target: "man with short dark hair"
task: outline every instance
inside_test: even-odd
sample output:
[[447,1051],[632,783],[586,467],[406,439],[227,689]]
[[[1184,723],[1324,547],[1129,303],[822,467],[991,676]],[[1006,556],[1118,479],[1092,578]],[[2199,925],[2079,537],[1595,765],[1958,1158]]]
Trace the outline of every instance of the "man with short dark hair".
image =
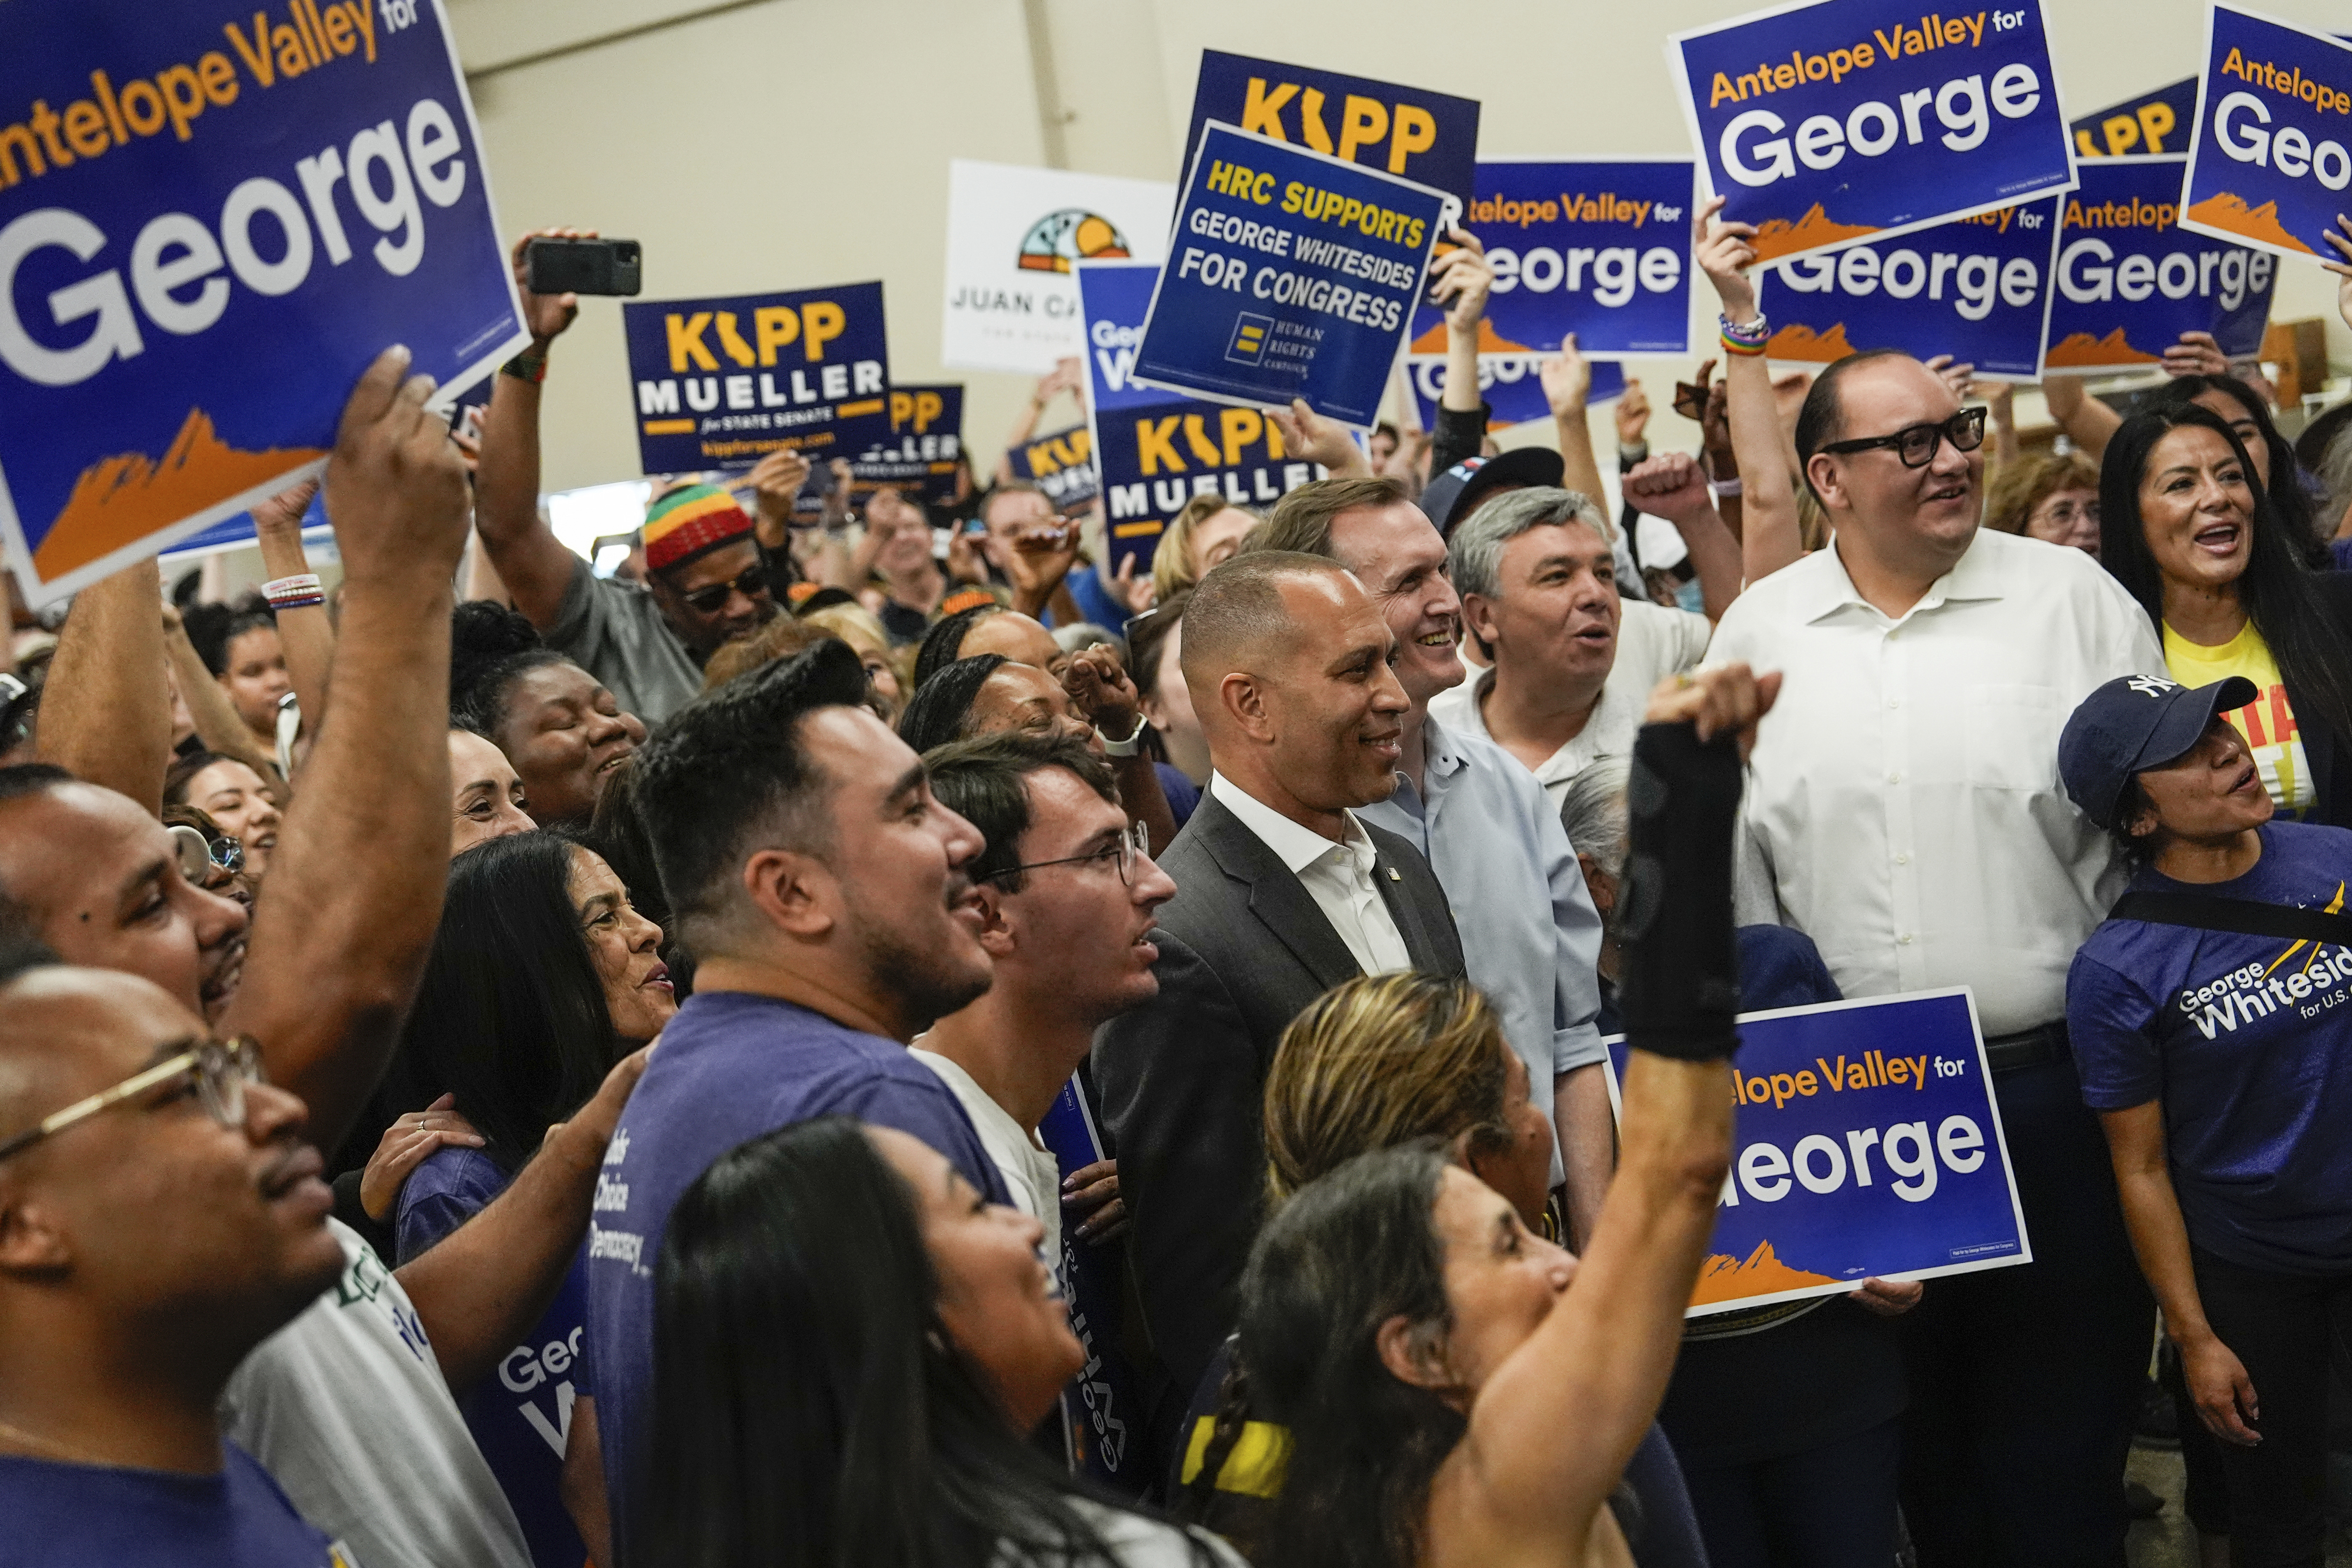
[[1462,950],[1442,887],[1412,845],[1353,814],[1393,792],[1407,698],[1390,665],[1395,639],[1363,586],[1332,561],[1295,552],[1253,552],[1232,557],[1202,578],[1186,609],[1181,664],[1215,766],[1199,807],[1161,861],[1179,891],[1160,911],[1158,996],[1104,1026],[1094,1047],[1096,1082],[1130,1217],[1129,1258],[1163,1384],[1150,1394],[1160,1430],[1179,1419],[1234,1321],[1236,1285],[1263,1211],[1263,1081],[1283,1029],[1319,994],[1358,974],[1412,968],[1462,976]]
[[343,1551],[302,1520],[262,1467],[224,1436],[215,1405],[238,1363],[337,1281],[344,1256],[326,1224],[331,1203],[298,1097],[253,1078],[259,1063],[248,1042],[214,1043],[201,1020],[154,984],[118,972],[62,966],[47,953],[20,947],[0,957],[0,1517],[7,1520],[0,1562],[184,1563],[205,1568],[345,1568]]
[[833,640],[726,684],[678,712],[636,756],[636,800],[675,917],[674,936],[698,958],[695,991],[669,1025],[611,1141],[587,1250],[597,1414],[615,1539],[627,1539],[631,1481],[642,1469],[651,1413],[655,1261],[675,1202],[718,1156],[755,1136],[813,1117],[841,1114],[908,1132],[941,1152],[991,1201],[1005,1201],[1005,1188],[964,1110],[934,1074],[908,1055],[907,1042],[990,988],[992,962],[979,939],[986,918],[970,876],[983,844],[970,824],[933,798],[921,761],[866,707],[866,673],[848,645]]
[[1738,893],[1742,924],[1778,921],[1806,932],[1847,998],[1965,984],[1972,989],[2034,1260],[2028,1265],[1933,1281],[1906,1331],[1911,1400],[1904,1440],[1904,1507],[1923,1564],[2111,1564],[2123,1560],[2122,1472],[2152,1333],[2152,1303],[2131,1255],[2103,1135],[2083,1102],[2064,1025],[2068,962],[2122,889],[2124,872],[2105,836],[2067,800],[2056,770],[2059,728],[2085,695],[2109,679],[2165,668],[2147,616],[2088,555],[1981,528],[1983,415],[1908,354],[1872,353],[1840,361],[1814,383],[1797,429],[1805,479],[1828,513],[1832,544],[1759,581],[1727,609],[1709,656],[1786,673],[1782,699],[1762,724],[1749,767]]

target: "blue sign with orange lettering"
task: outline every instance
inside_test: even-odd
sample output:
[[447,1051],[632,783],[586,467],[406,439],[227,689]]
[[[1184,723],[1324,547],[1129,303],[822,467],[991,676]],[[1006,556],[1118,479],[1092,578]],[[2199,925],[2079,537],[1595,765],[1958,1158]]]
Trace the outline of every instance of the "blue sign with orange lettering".
[[2056,272],[2057,288],[2047,331],[2046,370],[2074,374],[2152,367],[2184,331],[2210,332],[2224,354],[2235,358],[2258,353],[2266,329],[2276,278],[2277,258],[2178,226],[2186,154],[2105,158],[2084,163],[2080,186],[2063,202]]
[[1036,485],[1058,511],[1066,515],[1098,496],[1100,477],[1093,455],[1089,426],[1080,425],[1040,435],[1008,449],[1005,458],[1015,478]]
[[[2032,1251],[1984,1058],[1971,995],[1966,987],[1746,1015],[1739,1019],[1733,1161],[1690,1316],[1851,1290],[1869,1278],[1924,1279],[2031,1262]],[[1627,1062],[1624,1038],[1608,1040],[1613,1102]]]
[[1197,155],[1207,124],[1213,121],[1418,181],[1468,201],[1474,185],[1480,108],[1475,100],[1376,80],[1204,49],[1185,145],[1187,169]]
[[2336,37],[2288,26],[2217,4],[2208,8],[2206,61],[2179,222],[2187,228],[2284,255],[2339,259],[2322,237],[2336,231],[2336,216],[2352,206],[2344,195],[2352,175],[2352,47]]
[[2013,7],[1946,13],[1914,0],[1814,0],[1683,33],[1667,44],[1692,133],[1711,191],[1727,198],[1724,218],[1756,225],[1759,259],[1777,260],[1897,234],[2074,187],[2074,155],[2053,69],[2042,0],[2021,0]]
[[446,395],[487,374],[526,342],[506,250],[495,229],[478,129],[438,0],[195,0],[163,6],[131,0],[15,0],[0,8],[0,47],[15,98],[0,133],[0,532],[27,598],[40,604],[238,512],[323,465],[353,383],[382,350],[403,342]]
[[[1479,238],[1496,275],[1480,335],[1482,354],[1550,353],[1572,332],[1586,357],[1687,353],[1690,297],[1689,238],[1695,174],[1688,158],[1482,160],[1477,166],[1476,189],[1460,223]],[[1443,354],[1448,342],[1442,310],[1424,302],[1415,314],[1412,354]]]
[[624,324],[643,470],[650,475],[749,468],[772,451],[790,448],[818,463],[856,456],[891,438],[887,340],[880,281],[750,296],[623,304]]
[[1446,196],[1438,190],[1213,122],[1207,127],[1180,199],[1175,234],[1147,318],[1132,375],[1139,384],[1217,401],[1280,408],[1299,397],[1323,416],[1360,430],[1373,423],[1424,279]]
[[[1549,421],[1551,417],[1549,400],[1541,384],[1539,361],[1526,355],[1481,356],[1478,365],[1481,397],[1488,405],[1488,428],[1495,431],[1518,423]],[[1440,357],[1415,357],[1408,362],[1408,379],[1423,430],[1433,430],[1445,382],[1445,362]],[[1626,383],[1622,365],[1611,360],[1590,363],[1591,383],[1587,395],[1588,406],[1621,396]]]
[[908,498],[942,505],[954,500],[961,446],[964,386],[961,384],[915,385],[901,384],[893,386],[888,398],[890,434],[888,441],[872,444],[853,458],[853,490],[862,496],[885,484],[896,487]]
[[2037,381],[2053,289],[2061,203],[2053,199],[2006,207],[1917,231],[1885,244],[1864,244],[1760,268],[1758,298],[1772,330],[1767,351],[1775,361],[1826,364],[1856,352],[1895,347],[1924,360],[1942,353],[1973,365],[1981,380]]

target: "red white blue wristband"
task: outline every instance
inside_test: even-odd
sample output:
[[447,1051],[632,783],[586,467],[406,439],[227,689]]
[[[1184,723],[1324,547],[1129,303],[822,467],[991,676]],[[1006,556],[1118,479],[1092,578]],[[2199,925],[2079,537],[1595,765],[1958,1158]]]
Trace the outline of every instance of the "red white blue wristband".
[[270,581],[263,584],[261,591],[274,611],[321,606],[325,601],[320,579],[314,574],[301,574]]

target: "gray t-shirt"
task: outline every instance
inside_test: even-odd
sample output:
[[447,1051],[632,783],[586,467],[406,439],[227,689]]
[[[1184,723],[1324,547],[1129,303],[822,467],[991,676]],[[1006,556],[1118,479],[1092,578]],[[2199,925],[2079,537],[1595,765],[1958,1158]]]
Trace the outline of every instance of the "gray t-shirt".
[[413,1304],[395,1278],[355,1231],[329,1220],[347,1258],[340,1281],[244,1361],[220,1399],[224,1434],[262,1463],[309,1521],[346,1542],[364,1568],[533,1568],[520,1526],[448,1391]]
[[575,558],[572,575],[553,624],[542,631],[544,642],[570,657],[612,691],[620,707],[651,726],[698,695],[703,673],[671,630],[649,592],[636,584],[597,577],[587,561]]

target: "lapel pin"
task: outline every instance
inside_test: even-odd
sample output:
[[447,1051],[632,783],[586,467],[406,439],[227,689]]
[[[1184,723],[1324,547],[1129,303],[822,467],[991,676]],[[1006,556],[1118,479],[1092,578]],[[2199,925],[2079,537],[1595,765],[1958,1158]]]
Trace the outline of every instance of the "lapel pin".
[[1402,881],[1401,873],[1392,867],[1388,868],[1388,874],[1391,881]]

